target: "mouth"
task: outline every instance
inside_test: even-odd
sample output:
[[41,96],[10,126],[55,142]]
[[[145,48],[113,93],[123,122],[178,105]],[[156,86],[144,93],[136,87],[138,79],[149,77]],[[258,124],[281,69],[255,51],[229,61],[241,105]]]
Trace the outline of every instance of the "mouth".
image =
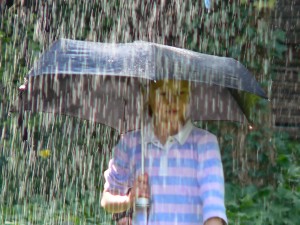
[[178,112],[178,110],[174,109],[170,110],[168,110],[167,113],[170,114],[177,114]]

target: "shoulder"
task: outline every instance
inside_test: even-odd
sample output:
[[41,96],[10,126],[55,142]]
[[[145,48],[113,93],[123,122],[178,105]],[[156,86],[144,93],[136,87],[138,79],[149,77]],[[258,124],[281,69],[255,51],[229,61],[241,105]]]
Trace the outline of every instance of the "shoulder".
[[120,138],[119,143],[125,145],[130,148],[138,145],[139,143],[140,145],[141,139],[141,133],[138,129],[137,131],[131,131],[121,135]]
[[133,130],[135,131],[130,131],[123,134],[122,133],[120,139],[126,140],[134,138],[136,139],[140,139],[141,133],[141,131],[139,130]]
[[220,148],[217,137],[212,133],[206,130],[199,128],[195,127],[192,131],[190,137],[191,137],[190,142],[195,148],[202,160],[214,159],[218,159],[219,161],[220,155]]
[[194,146],[195,149],[198,149],[198,151],[215,151],[215,150],[219,151],[219,145],[217,137],[212,133],[208,131],[194,126],[186,142]]
[[203,140],[203,139],[207,141],[216,141],[217,143],[217,136],[212,133],[208,131],[197,127],[193,125],[193,129],[191,130],[190,137],[195,138],[198,140]]

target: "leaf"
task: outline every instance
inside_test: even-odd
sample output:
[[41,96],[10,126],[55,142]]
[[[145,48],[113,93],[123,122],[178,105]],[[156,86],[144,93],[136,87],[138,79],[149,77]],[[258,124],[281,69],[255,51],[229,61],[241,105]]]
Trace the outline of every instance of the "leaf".
[[38,154],[39,154],[39,156],[45,159],[50,157],[51,155],[51,150],[47,149],[42,149],[44,150],[40,150]]
[[252,196],[248,195],[245,196],[245,197],[240,200],[241,204],[241,206],[239,206],[243,209],[244,208],[248,208],[252,206],[253,206],[254,202]]
[[271,10],[275,8],[276,2],[276,0],[256,0],[258,1],[254,2],[254,5],[259,11],[265,9],[271,9]]
[[0,31],[0,39],[3,39],[1,38],[5,37],[5,33],[2,31]]
[[278,29],[274,30],[272,34],[275,41],[276,40],[281,42],[284,43],[286,39],[286,32],[282,30]]
[[241,109],[250,123],[253,123],[254,121],[254,116],[253,118],[254,110],[255,110],[258,103],[261,98],[259,96],[249,93],[243,91],[239,91],[230,89],[230,91],[231,93],[238,103]]
[[274,190],[275,189],[271,186],[266,186],[268,187],[265,187],[259,190],[258,194],[259,198],[263,198],[263,197],[267,198],[265,197],[270,197]]

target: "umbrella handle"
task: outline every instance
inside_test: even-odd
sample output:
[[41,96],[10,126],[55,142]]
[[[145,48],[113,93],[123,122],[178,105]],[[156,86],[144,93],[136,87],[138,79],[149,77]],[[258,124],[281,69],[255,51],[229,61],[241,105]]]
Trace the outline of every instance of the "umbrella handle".
[[140,212],[138,213],[142,213],[143,215],[144,220],[143,221],[141,224],[147,225],[148,223],[148,210],[150,206],[150,202],[148,198],[142,197],[138,198],[137,197],[135,204],[136,209]]
[[141,208],[145,208],[150,206],[150,201],[149,199],[144,197],[139,197],[141,198],[137,198],[135,204],[135,206]]
[[[135,204],[136,209],[139,213],[140,217],[141,215],[143,219],[140,222],[140,224],[147,225],[148,223],[148,218],[149,214],[148,213],[150,205],[149,200],[150,199],[146,198],[141,197],[141,198],[136,199],[136,206]],[[134,215],[136,215],[135,213]]]

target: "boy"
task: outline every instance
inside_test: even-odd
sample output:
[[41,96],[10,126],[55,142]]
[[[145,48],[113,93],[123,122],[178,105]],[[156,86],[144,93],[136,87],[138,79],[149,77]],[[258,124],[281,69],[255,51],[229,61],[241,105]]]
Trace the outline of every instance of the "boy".
[[129,132],[123,137],[115,148],[114,157],[110,162],[108,170],[104,173],[106,181],[101,204],[109,212],[117,213],[125,211],[133,207],[135,210],[132,224],[143,224],[144,219],[138,208],[134,207],[136,198],[143,197],[150,199],[150,206],[148,210],[147,220],[148,224],[193,224],[220,225],[227,222],[224,203],[224,184],[223,171],[217,139],[213,134],[193,126],[189,118],[190,103],[190,84],[186,81],[164,80],[150,83],[149,98],[149,112],[152,122],[145,126],[144,137],[146,142],[145,161],[145,173],[141,175],[141,131]]

